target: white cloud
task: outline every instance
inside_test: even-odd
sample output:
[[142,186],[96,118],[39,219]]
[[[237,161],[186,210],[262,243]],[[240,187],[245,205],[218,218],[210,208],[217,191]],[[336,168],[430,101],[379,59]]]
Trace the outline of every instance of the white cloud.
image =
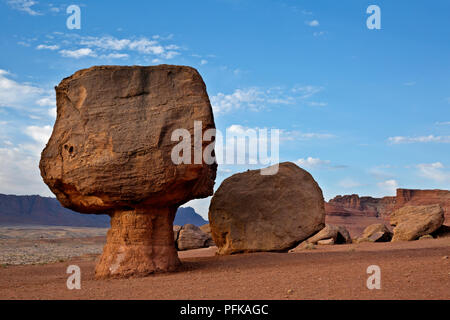
[[41,50],[45,49],[50,50],[58,50],[60,47],[57,45],[49,45],[41,44],[37,46],[36,49]]
[[423,164],[419,164],[416,166],[419,170],[419,175],[427,179],[429,179],[438,182],[450,182],[450,171],[446,170],[445,171],[446,167],[440,162],[433,162],[435,163]]
[[[308,85],[306,86],[297,86],[289,90],[286,90],[280,87],[273,87],[265,90],[261,88],[254,87],[243,89],[237,89],[231,94],[218,93],[217,95],[211,97],[211,101],[213,109],[216,114],[222,114],[244,108],[248,110],[257,111],[263,109],[269,105],[289,105],[309,98],[323,90],[322,87]],[[323,106],[327,103],[322,102],[318,103],[313,101],[311,105],[319,105]]]
[[343,188],[348,189],[354,188],[362,186],[359,182],[354,180],[350,178],[346,178],[340,181],[339,181],[338,185]]
[[324,107],[328,105],[328,103],[324,102],[319,102],[311,101],[313,102],[308,102],[308,105],[315,107]]
[[322,139],[331,139],[336,137],[335,135],[326,133],[303,132],[294,130],[293,131],[281,130],[282,140],[290,141],[301,140]]
[[90,36],[83,38],[80,40],[80,44],[85,46],[103,48],[101,49],[118,50],[122,50],[128,47],[131,41],[132,40],[126,39],[118,39],[111,36],[100,37],[93,37]]
[[389,137],[388,140],[389,142],[394,144],[411,143],[427,143],[431,142],[438,143],[450,143],[450,136],[439,136],[429,135],[427,136],[409,137],[405,136],[401,136]]
[[393,179],[389,179],[382,182],[377,183],[377,185],[382,191],[386,195],[394,195],[396,194],[396,190],[398,187],[398,183],[397,181]]
[[45,184],[44,184],[40,175],[39,166],[39,161],[41,152],[50,137],[52,129],[50,125],[41,127],[37,126],[29,126],[25,129],[25,133],[33,139],[34,143],[21,144],[16,146],[11,143],[7,143],[7,148],[0,148],[0,193],[11,194],[38,194],[46,196],[53,195]]
[[98,37],[88,36],[80,38],[78,44],[84,47],[83,49],[89,48],[92,52],[85,55],[92,55],[95,51],[105,53],[97,56],[100,58],[127,58],[129,54],[117,53],[116,51],[124,50],[135,51],[141,54],[150,55],[154,55],[160,58],[171,59],[180,54],[179,49],[181,48],[175,44],[163,45],[158,41],[170,39],[167,37],[154,36],[150,39],[144,37],[137,39],[126,39],[128,38],[119,39],[109,35],[108,36]]
[[49,106],[51,107],[56,106],[56,102],[54,94],[53,96],[43,97],[36,101],[37,104],[41,106]]
[[324,35],[327,33],[324,31],[315,31],[317,32],[313,32],[313,36],[317,37],[320,36]]
[[450,125],[450,121],[444,121],[442,122],[436,122],[436,125]]
[[34,145],[20,145],[15,147],[0,148],[0,193],[9,194],[38,194],[46,196],[53,195],[45,184],[44,184],[40,175],[39,166],[39,149]]
[[306,85],[308,86],[298,86],[293,88],[291,92],[298,93],[301,95],[300,98],[305,99],[311,97],[316,94],[322,91],[323,89],[323,87],[314,86],[310,85]]
[[208,61],[204,59],[203,58],[200,62],[201,65],[204,65],[208,63]]
[[242,90],[240,89],[235,90],[232,94],[227,94],[219,93],[216,95],[211,97],[211,102],[214,112],[219,114],[222,113],[227,113],[233,110],[238,109],[245,107],[248,109],[256,111],[260,109],[264,101],[263,94],[259,89],[255,88],[250,88]]
[[210,202],[212,197],[208,197],[208,198],[192,200],[181,206],[184,207],[191,207],[206,220],[208,220],[208,214]]
[[48,110],[48,115],[53,118],[56,118],[57,114],[57,108],[55,107]]
[[94,51],[89,48],[79,48],[81,49],[73,50],[62,50],[58,52],[64,57],[79,59],[80,58],[89,56],[91,57],[95,57],[97,56]]
[[104,59],[119,59],[128,58],[129,56],[128,54],[120,53],[110,53],[108,54],[99,56],[99,58]]
[[41,99],[43,94],[49,94],[41,88],[25,83],[20,83],[15,81],[11,79],[11,75],[9,72],[0,69],[0,106],[7,107],[23,108],[30,104],[35,104],[37,100]]
[[301,167],[306,168],[310,168],[308,169],[324,166],[330,164],[330,161],[328,160],[322,160],[318,158],[309,157],[305,158],[307,159],[301,158],[294,162]]
[[402,85],[407,86],[413,86],[417,83],[414,81],[409,81],[411,82],[406,82]]
[[318,20],[314,20],[310,21],[306,21],[305,23],[309,26],[314,27],[316,27],[320,25]]
[[25,133],[31,137],[34,140],[39,143],[43,146],[47,143],[50,137],[52,132],[52,127],[49,125],[47,125],[42,127],[36,126],[30,126],[26,127]]
[[8,3],[13,9],[25,12],[32,16],[41,15],[41,13],[32,9],[32,7],[38,3],[38,2],[31,0],[9,0]]

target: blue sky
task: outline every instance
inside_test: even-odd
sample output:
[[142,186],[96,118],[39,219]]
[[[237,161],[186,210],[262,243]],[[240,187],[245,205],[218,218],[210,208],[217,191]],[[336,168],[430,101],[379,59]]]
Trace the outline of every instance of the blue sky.
[[[132,2],[106,1],[64,2],[55,1],[0,0],[0,193],[52,195],[40,178],[38,167],[39,154],[48,138],[55,119],[54,86],[77,70],[95,65],[154,65],[163,63],[189,65],[197,68],[203,77],[214,108],[217,128],[224,132],[228,127],[242,132],[254,128],[281,129],[280,161],[293,161],[310,172],[319,183],[326,199],[342,194],[355,194],[376,196],[393,195],[396,187],[450,189],[450,1],[301,1],[275,0],[141,1]],[[66,9],[71,3],[81,7],[81,30],[69,30],[66,26]],[[367,6],[377,4],[381,10],[381,30],[369,30],[366,26]],[[216,188],[226,178],[246,166],[219,166]],[[190,202],[205,218],[209,199]]]

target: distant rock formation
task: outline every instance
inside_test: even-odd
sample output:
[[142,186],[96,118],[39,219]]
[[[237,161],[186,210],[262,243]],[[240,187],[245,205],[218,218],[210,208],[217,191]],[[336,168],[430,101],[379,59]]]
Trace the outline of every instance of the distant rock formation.
[[[42,197],[38,195],[28,195],[24,196],[0,194],[0,225],[37,225],[58,226],[91,227],[108,228],[110,225],[110,217],[107,215],[85,215],[62,207],[56,198],[48,197]],[[179,207],[176,214],[174,224],[183,225],[190,223],[199,226],[209,223],[201,217],[192,207]]]
[[281,251],[290,249],[324,227],[325,212],[322,191],[317,183],[309,173],[291,162],[279,163],[279,171],[273,175],[261,175],[260,170],[251,170],[233,175],[224,180],[212,198],[209,210],[209,219],[213,239],[218,248],[218,254],[230,254],[244,252],[269,251]]
[[208,221],[206,220],[201,216],[191,207],[179,207],[173,223],[174,225],[178,225],[182,226],[188,224],[192,224],[198,227],[208,224]]
[[407,205],[424,205],[439,204],[443,208],[445,217],[444,224],[450,225],[450,191],[446,190],[427,190],[405,189],[397,189],[396,196],[389,196],[381,198],[366,197],[360,197],[354,194],[353,195],[337,196],[326,203],[325,202],[326,218],[327,223],[343,225],[349,230],[353,237],[359,236],[367,225],[378,223],[388,224],[390,215],[393,211],[398,209]]
[[47,197],[43,197],[36,195],[19,196],[15,195],[8,195],[0,194],[0,225],[37,225],[60,226],[93,227],[98,227],[102,228],[109,227],[110,216],[105,215],[84,215],[62,207],[56,198]]

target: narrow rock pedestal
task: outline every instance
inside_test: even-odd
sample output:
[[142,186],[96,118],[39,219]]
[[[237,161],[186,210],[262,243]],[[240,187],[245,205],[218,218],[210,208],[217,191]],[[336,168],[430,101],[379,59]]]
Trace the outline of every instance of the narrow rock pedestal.
[[176,213],[176,208],[157,208],[147,209],[123,210],[117,210],[111,216],[111,227],[107,234],[107,241],[100,259],[96,267],[95,274],[96,278],[143,276],[157,272],[174,271],[180,263],[174,243],[172,224]]

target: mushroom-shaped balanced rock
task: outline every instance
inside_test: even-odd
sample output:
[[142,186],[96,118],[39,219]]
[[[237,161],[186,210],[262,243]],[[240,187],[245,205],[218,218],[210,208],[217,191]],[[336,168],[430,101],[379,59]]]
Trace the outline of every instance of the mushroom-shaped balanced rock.
[[161,65],[148,67],[98,66],[82,70],[65,79],[56,87],[57,117],[50,140],[42,153],[40,167],[42,177],[63,206],[82,213],[111,215],[111,228],[107,235],[107,242],[95,271],[98,278],[113,277],[141,276],[160,271],[173,271],[179,263],[175,246],[172,225],[178,206],[192,199],[206,197],[212,194],[217,166],[214,162],[194,159],[195,148],[189,144],[192,159],[178,164],[172,160],[172,154],[175,146],[180,143],[180,136],[171,136],[177,128],[183,130],[200,143],[201,152],[212,144],[200,138],[206,130],[215,128],[212,110],[204,82],[198,72],[192,67]]

